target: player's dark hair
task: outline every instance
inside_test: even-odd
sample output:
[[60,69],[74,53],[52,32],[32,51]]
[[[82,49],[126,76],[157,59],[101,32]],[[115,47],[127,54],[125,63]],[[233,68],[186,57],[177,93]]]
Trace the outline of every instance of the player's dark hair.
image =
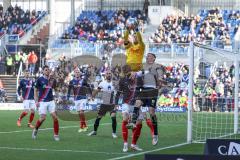
[[150,52],[147,54],[151,54],[156,60],[156,55],[154,53]]
[[50,66],[44,65],[42,69],[43,70],[46,68],[50,68],[48,67]]

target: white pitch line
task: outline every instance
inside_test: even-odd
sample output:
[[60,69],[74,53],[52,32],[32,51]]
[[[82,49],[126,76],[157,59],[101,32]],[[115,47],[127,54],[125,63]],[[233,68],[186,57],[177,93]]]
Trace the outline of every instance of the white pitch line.
[[13,150],[31,151],[38,151],[53,152],[64,152],[79,153],[89,153],[102,154],[113,155],[117,154],[120,155],[124,155],[124,154],[126,155],[127,153],[123,153],[107,152],[92,151],[88,151],[74,150],[60,150],[54,149],[38,148],[24,148],[8,147],[0,147],[0,149]]
[[[19,130],[17,131],[12,131],[0,132],[0,134],[13,133],[15,133],[28,132],[33,130]],[[78,127],[80,126],[63,126],[65,127],[60,127],[61,129],[68,128],[73,128]],[[38,129],[42,131],[48,130],[52,130],[54,128],[45,128],[43,129]]]
[[[33,151],[41,151],[58,152],[63,152],[80,153],[88,153],[103,154],[112,155],[116,154],[121,155],[125,155],[129,153],[122,153],[106,152],[90,151],[71,150],[62,150],[52,149],[36,148],[24,148],[8,147],[0,147],[0,149],[15,150]],[[4,132],[0,132],[0,134],[7,133],[15,133],[28,132],[33,130],[22,130],[20,131],[14,131]],[[59,127],[63,129],[66,128],[75,128],[80,126],[65,126],[63,127]],[[43,129],[38,129],[41,130],[51,130],[54,128],[45,128]],[[103,123],[100,125],[108,125],[112,123],[110,123]],[[89,126],[93,126],[93,124],[89,124],[91,125],[87,125]]]
[[[0,132],[0,134],[6,134],[15,133],[28,132],[32,132],[32,130],[18,130],[16,131],[12,131]],[[72,128],[76,128],[80,126],[79,125],[77,126],[68,126],[60,127],[60,129]],[[40,131],[51,130],[54,128],[45,128],[43,129],[39,129]],[[103,124],[99,124],[102,125],[108,125],[112,123],[101,123]],[[91,125],[87,125],[89,126],[93,126],[93,124],[89,124]]]
[[124,156],[113,158],[107,160],[116,160],[128,158],[133,157],[140,155],[141,155],[153,152],[164,150],[172,148],[174,148],[182,146],[189,144],[190,143],[183,143],[179,144],[171,146],[160,148],[152,150],[141,152],[134,154],[132,154]]

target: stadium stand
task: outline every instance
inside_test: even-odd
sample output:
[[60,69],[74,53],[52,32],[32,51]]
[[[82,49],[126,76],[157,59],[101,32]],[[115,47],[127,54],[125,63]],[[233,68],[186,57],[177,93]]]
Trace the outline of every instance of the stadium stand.
[[[239,16],[240,11],[228,10],[221,10],[218,8],[210,10],[200,10],[197,16],[192,15],[188,17],[187,16],[181,17],[183,16],[169,16],[164,19],[161,24],[158,28],[156,32],[149,37],[150,43],[158,43],[154,45],[156,46],[151,47],[151,51],[156,52],[156,51],[163,52],[169,52],[170,48],[169,45],[174,43],[173,49],[178,53],[186,52],[186,44],[193,40],[194,41],[204,43],[210,43],[214,47],[220,48],[224,48],[224,46],[232,45],[231,42],[238,30],[240,25],[240,14]],[[166,45],[159,45],[157,44],[162,43]],[[178,43],[178,45],[175,44]]]
[[5,13],[4,11],[3,13],[3,8],[4,7],[0,6],[0,36],[6,33],[7,34],[9,34],[9,42],[15,42],[25,34],[25,32],[26,32],[31,29],[31,27],[35,25],[42,17],[46,15],[47,12],[45,11],[38,11],[34,10],[30,11],[28,10],[24,11],[20,6],[15,5],[13,8],[13,6],[9,6]]
[[115,11],[109,10],[105,10],[107,11],[83,11],[77,19],[76,23],[73,27],[69,27],[67,31],[63,34],[62,39],[73,39],[86,40],[90,42],[103,41],[111,41],[115,42],[119,40],[122,36],[122,32],[125,28],[126,23],[129,21],[135,22],[146,21],[146,16],[139,10],[127,11],[129,10],[119,10]]
[[63,34],[61,38],[63,41],[57,41],[51,46],[54,48],[65,48],[69,47],[68,40],[71,39],[75,39],[79,40],[79,44],[83,51],[84,52],[91,52],[89,53],[95,52],[96,48],[95,42],[99,42],[104,44],[100,50],[102,49],[111,47],[111,45],[115,45],[114,49],[115,48],[120,48],[123,42],[122,35],[125,29],[126,23],[139,23],[144,25],[147,21],[147,17],[142,11],[138,10],[125,10],[122,9],[114,11],[112,10],[94,11],[83,11],[79,16],[74,26],[69,27]]
[[[211,10],[200,10],[197,15],[185,16],[172,16],[170,15],[166,17],[156,31],[156,32],[151,35],[148,40],[149,44],[149,51],[158,54],[162,54],[174,52],[177,55],[187,55],[189,42],[192,41],[209,44],[213,47],[222,48],[233,47],[232,41],[240,27],[240,21],[239,10],[220,10],[218,7]],[[147,19],[144,13],[139,10],[130,11],[126,10],[119,10],[115,11],[109,10],[104,11],[83,11],[77,19],[77,21],[75,25],[68,28],[61,37],[62,40],[55,41],[52,45],[53,48],[69,48],[69,43],[72,39],[79,40],[79,44],[77,44],[82,50],[83,53],[92,53],[98,50],[101,52],[110,46],[115,49],[115,52],[121,52],[121,48],[122,40],[121,36],[126,24],[129,20],[132,21],[142,22],[146,23]],[[100,47],[95,44],[101,43]]]

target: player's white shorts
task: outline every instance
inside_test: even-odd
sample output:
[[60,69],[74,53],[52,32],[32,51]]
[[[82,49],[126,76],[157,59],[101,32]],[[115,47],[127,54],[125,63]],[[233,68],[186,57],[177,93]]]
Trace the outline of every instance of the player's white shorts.
[[86,110],[87,99],[82,99],[80,100],[73,101],[75,102],[76,111],[85,110]]
[[36,109],[36,105],[35,100],[23,100],[23,102],[24,110],[28,110],[32,109],[35,110]]
[[46,115],[48,110],[49,113],[52,113],[56,111],[56,106],[54,101],[49,101],[51,102],[39,102],[39,114],[42,115],[42,114]]
[[[122,106],[122,113],[132,114],[133,112],[134,106],[132,105],[128,105],[130,104],[123,103]],[[138,120],[143,120],[144,119],[144,115],[141,109],[139,112],[139,115]]]

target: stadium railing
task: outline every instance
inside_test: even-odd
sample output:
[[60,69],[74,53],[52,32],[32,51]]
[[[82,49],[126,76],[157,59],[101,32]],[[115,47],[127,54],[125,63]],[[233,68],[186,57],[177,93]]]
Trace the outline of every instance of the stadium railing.
[[[23,63],[21,61],[20,64],[18,71],[16,83],[16,91],[17,91],[19,84],[20,75],[21,77],[23,73],[23,68],[22,67]],[[16,92],[16,94],[17,94],[17,93]]]
[[226,41],[222,40],[207,40],[203,42],[205,43],[204,44],[210,45],[212,47],[226,50],[230,51],[234,51],[233,50],[235,46],[233,45],[235,45],[234,41],[230,41],[227,45]]
[[[105,46],[109,44],[99,42],[93,43],[82,41],[80,42],[79,40],[75,39],[58,39],[51,42],[50,48],[56,57],[59,54],[63,54],[70,58],[71,57],[73,57],[81,55],[94,55],[98,57],[100,57],[106,53],[112,55],[116,54],[125,53],[125,50],[123,46],[115,45],[117,44],[112,43],[114,47],[109,49],[110,48]],[[144,44],[146,45],[145,53],[152,52],[159,56],[166,58],[188,57],[189,43],[173,43],[169,44],[165,43],[148,43],[150,42]],[[236,43],[235,41],[230,41],[229,45],[228,43],[227,45],[225,41],[220,40],[216,40],[208,41],[207,40],[200,43],[208,45],[214,48],[225,49],[223,50],[233,51],[235,47]]]
[[[128,10],[135,9],[141,9],[143,8],[143,4],[144,0],[137,0],[131,1],[133,0],[117,0],[105,1],[101,1],[101,2],[97,0],[87,0],[89,1],[85,1],[84,6],[86,10],[100,10],[98,9],[105,10],[114,10],[119,9],[119,8]],[[152,2],[151,3],[152,5]]]

